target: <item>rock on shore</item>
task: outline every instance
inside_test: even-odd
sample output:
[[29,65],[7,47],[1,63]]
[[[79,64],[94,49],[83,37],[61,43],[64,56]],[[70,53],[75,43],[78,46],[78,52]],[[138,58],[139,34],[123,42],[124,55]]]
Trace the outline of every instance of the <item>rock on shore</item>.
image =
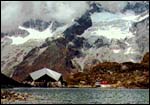
[[23,93],[17,93],[13,91],[3,90],[1,90],[1,104],[9,102],[20,101],[25,101],[29,99],[30,96],[31,98],[31,94]]

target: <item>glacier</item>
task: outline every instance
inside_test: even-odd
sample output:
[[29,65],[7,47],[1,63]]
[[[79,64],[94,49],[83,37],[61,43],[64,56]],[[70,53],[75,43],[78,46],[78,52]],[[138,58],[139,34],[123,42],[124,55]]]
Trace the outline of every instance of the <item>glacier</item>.
[[13,44],[16,45],[23,44],[28,41],[32,39],[39,40],[45,39],[49,37],[52,37],[53,35],[51,28],[52,26],[52,22],[51,24],[48,28],[41,32],[37,30],[31,28],[27,28],[20,26],[19,25],[19,29],[23,30],[27,30],[25,31],[29,32],[29,35],[23,38],[24,37],[18,36],[19,37],[12,36],[8,38],[12,39],[12,46]]
[[141,21],[149,16],[149,14],[144,15],[144,16],[132,14],[130,13],[124,13],[126,14],[120,13],[115,13],[105,12],[102,12],[98,13],[94,13],[91,15],[92,23],[93,25],[82,34],[82,36],[88,39],[89,39],[89,36],[103,36],[109,39],[119,39],[119,40],[121,39],[130,38],[134,37],[134,33],[130,31],[130,27],[131,28],[133,23]]
[[102,12],[100,13],[95,13],[91,15],[91,19],[92,19],[93,26],[91,27],[87,30],[86,30],[82,36],[86,38],[87,38],[92,35],[93,36],[103,36],[109,39],[121,39],[134,37],[133,33],[131,32],[130,31],[130,27],[131,27],[133,22],[136,21],[136,20],[138,16],[137,16],[133,14],[127,14],[115,13],[117,14],[106,12]]

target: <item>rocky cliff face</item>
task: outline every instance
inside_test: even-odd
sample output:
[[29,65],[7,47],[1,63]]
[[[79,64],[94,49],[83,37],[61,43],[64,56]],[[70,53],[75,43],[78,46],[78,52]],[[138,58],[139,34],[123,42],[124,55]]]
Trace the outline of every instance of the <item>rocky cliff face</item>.
[[148,64],[149,66],[149,52],[147,52],[144,56],[141,62],[142,63]]
[[139,48],[139,52],[140,51],[142,55],[149,51],[149,17],[139,22],[133,24],[132,30],[137,33],[135,33],[136,37],[136,42]]
[[[69,73],[73,72],[77,72],[77,69],[74,68],[71,61],[72,57],[79,55],[72,49],[66,48],[67,40],[63,38],[60,38],[49,42],[48,42],[46,46],[44,47],[37,47],[33,49],[25,56],[23,61],[18,65],[15,67],[15,71],[14,72],[12,78],[20,82],[21,81],[23,81],[29,74],[30,73],[43,68],[46,67],[54,70],[61,73],[65,79]],[[23,73],[25,75],[20,75]]]
[[[21,84],[22,83],[16,82],[16,81],[2,74],[1,74],[1,88],[9,88],[9,87],[24,87],[28,85]],[[28,86],[29,86],[29,85]]]
[[136,14],[139,14],[145,11],[149,8],[149,2],[147,1],[140,1],[142,2],[137,2],[131,3],[131,2],[127,4],[125,8],[122,10],[124,12],[128,10],[134,11]]
[[9,41],[7,41],[1,42],[1,50],[2,48],[1,53],[1,72],[6,75],[10,77],[11,77],[14,71],[14,66],[18,65],[19,63],[23,61],[24,58],[28,52],[37,46],[41,45],[42,42],[38,42],[38,43],[35,41],[29,41],[26,43],[22,45],[13,45],[9,44],[11,43],[11,40],[10,39],[4,39]]

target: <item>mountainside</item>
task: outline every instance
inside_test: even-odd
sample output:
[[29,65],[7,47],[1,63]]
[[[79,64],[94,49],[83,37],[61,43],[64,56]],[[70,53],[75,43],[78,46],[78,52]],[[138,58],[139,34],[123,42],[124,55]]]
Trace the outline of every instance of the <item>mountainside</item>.
[[[22,83],[16,82],[16,81],[2,74],[1,74],[1,88],[8,88],[8,87],[24,87],[28,85],[21,84]],[[29,86],[29,85],[28,86]]]
[[[84,42],[83,46],[81,49],[83,56],[79,58],[74,58],[74,60],[80,64],[82,66],[84,66],[85,61],[90,61],[88,60],[96,59],[100,61],[101,62],[107,61],[114,62],[112,61],[119,62],[125,62],[129,61],[136,62],[140,62],[142,58],[142,55],[149,51],[149,33],[149,17],[146,17],[141,20],[136,20],[136,16],[135,19],[132,19],[132,17],[130,21],[130,16],[125,18],[120,17],[116,15],[117,16],[115,20],[115,16],[111,16],[114,14],[106,13],[99,13],[95,14],[98,15],[95,17],[99,17],[103,16],[104,19],[100,20],[102,19],[97,20],[94,16],[92,20],[96,22],[92,22],[93,25],[80,36],[85,38],[86,42]],[[126,18],[128,18],[129,20],[126,20]],[[106,19],[105,17],[104,15],[106,15]],[[137,22],[132,22],[135,21]]]
[[120,87],[125,88],[149,88],[149,53],[146,53],[143,58],[143,59],[140,63],[126,62],[122,63],[112,62],[106,62],[98,63],[95,65],[93,65],[89,68],[86,71],[82,72],[75,73],[69,76],[67,79],[68,84],[72,86],[79,85],[89,85],[94,86],[95,82],[106,81],[110,84],[111,84],[111,86],[116,88]]
[[[128,1],[124,7],[118,9],[114,12],[115,7],[109,8],[102,2],[90,2],[85,2],[88,7],[81,16],[75,17],[67,23],[61,21],[57,21],[57,18],[60,19],[59,15],[54,19],[49,20],[34,18],[29,19],[18,26],[18,28],[10,32],[1,32],[1,70],[2,73],[18,81],[22,81],[32,72],[45,67],[49,68],[62,73],[65,79],[67,78],[69,74],[78,72],[79,71],[84,71],[95,65],[99,63],[108,62],[115,62],[119,63],[128,62],[139,63],[143,59],[143,55],[147,52],[149,52],[149,2],[136,2]],[[45,10],[46,6],[43,11],[46,13],[53,10]],[[67,17],[65,18],[69,17],[69,11]],[[59,9],[64,9],[60,7]],[[64,17],[61,18],[64,19]]]
[[[29,74],[30,73],[37,70],[41,69],[45,67],[52,69],[63,74],[64,79],[65,79],[69,73],[73,72],[77,72],[77,71],[72,64],[71,60],[74,56],[78,55],[76,51],[72,50],[73,49],[66,48],[66,42],[67,42],[64,38],[60,38],[46,43],[47,45],[43,47],[42,46],[38,47],[37,47],[33,49],[25,56],[23,61],[20,64],[15,67],[15,70],[12,77],[16,80],[19,81],[23,81]],[[20,75],[23,73],[25,75]],[[41,54],[41,50],[42,52]]]

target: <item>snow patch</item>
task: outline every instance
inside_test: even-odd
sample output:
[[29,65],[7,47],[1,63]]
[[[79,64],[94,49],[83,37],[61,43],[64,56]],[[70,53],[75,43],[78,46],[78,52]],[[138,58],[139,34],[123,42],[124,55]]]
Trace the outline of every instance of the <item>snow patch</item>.
[[106,22],[110,21],[113,21],[119,19],[119,16],[118,15],[107,12],[102,12],[100,13],[93,13],[91,16],[92,22],[95,23],[101,22],[104,21],[108,21]]
[[110,26],[112,27],[107,27],[107,29],[99,29],[92,32],[93,35],[104,36],[108,38],[109,39],[123,39],[127,37],[133,37],[133,34],[130,32],[120,30],[122,29],[118,27],[114,27]]
[[122,50],[118,49],[113,49],[112,51],[115,53],[118,53]]
[[120,14],[121,19],[129,21],[136,22],[138,17],[139,17],[139,15],[131,14]]
[[130,58],[129,61],[134,62],[132,63],[136,63],[138,62]]
[[133,54],[136,53],[132,47],[127,48],[127,51],[125,51],[124,55],[125,53],[125,55],[129,54]]
[[19,29],[25,30],[29,32],[29,35],[25,37],[24,38],[19,36],[18,37],[12,36],[8,38],[12,39],[12,44],[16,45],[23,44],[28,41],[32,39],[37,40],[43,40],[49,37],[52,37],[53,35],[51,27],[52,29],[52,23],[48,28],[41,32],[37,30],[31,28],[27,28],[20,26],[19,25]]
[[143,16],[140,16],[136,19],[139,21],[141,21],[149,17],[149,14],[147,14]]
[[131,45],[127,42],[124,43],[128,46]]

